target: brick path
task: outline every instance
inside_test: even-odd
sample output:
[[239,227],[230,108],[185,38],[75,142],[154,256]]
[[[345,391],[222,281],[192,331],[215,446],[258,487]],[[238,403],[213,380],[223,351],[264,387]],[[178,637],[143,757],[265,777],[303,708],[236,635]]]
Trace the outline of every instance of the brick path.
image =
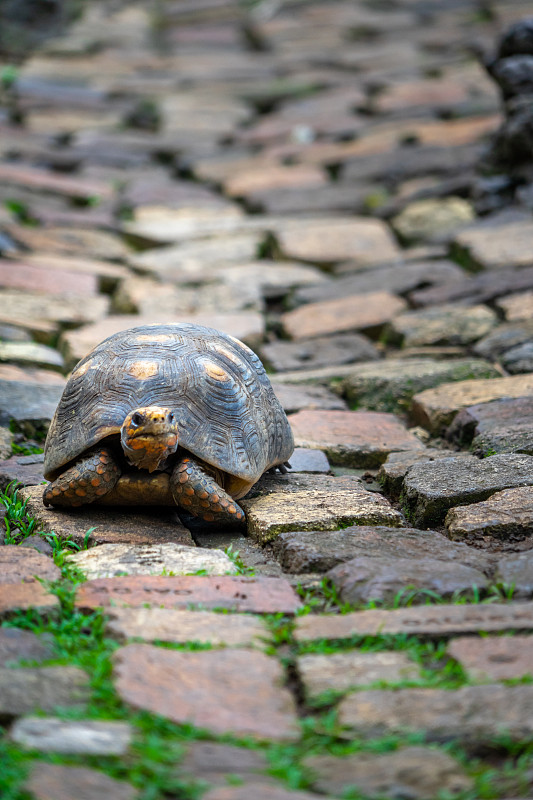
[[[10,800],[100,799],[292,800],[330,798],[533,797],[533,346],[533,186],[530,163],[511,173],[484,171],[490,139],[504,120],[499,90],[472,53],[480,48],[492,56],[501,31],[532,10],[521,0],[455,3],[401,0],[391,4],[318,0],[165,0],[155,3],[88,3],[84,14],[0,76],[0,488],[18,480],[17,500],[26,504],[18,522],[10,502],[0,549],[0,760],[7,765],[0,793]],[[114,332],[140,324],[180,321],[208,324],[243,340],[263,358],[294,431],[297,449],[288,476],[265,476],[243,501],[248,534],[202,525],[177,511],[85,507],[73,513],[43,507],[41,442],[71,368],[89,349]]]

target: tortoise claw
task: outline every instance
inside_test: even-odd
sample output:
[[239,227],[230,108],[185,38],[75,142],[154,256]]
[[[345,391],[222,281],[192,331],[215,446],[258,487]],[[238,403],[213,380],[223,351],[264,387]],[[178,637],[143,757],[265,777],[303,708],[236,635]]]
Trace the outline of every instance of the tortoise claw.
[[99,448],[88,453],[71,467],[63,472],[57,479],[46,486],[43,493],[43,499],[44,505],[75,507],[90,503],[108,493],[116,484],[120,476],[120,471],[110,451],[104,448]]
[[185,457],[175,468],[171,477],[171,489],[176,504],[192,514],[208,522],[217,522],[225,525],[230,524],[234,525],[245,521],[245,516],[242,509],[229,494],[225,492],[209,474],[204,470],[200,464],[189,457]]

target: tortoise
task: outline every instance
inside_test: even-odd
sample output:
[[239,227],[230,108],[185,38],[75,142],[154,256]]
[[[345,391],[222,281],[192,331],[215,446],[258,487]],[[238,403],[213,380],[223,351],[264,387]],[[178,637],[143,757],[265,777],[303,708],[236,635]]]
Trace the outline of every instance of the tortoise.
[[[266,471],[285,470],[294,447],[290,426],[258,356],[239,340],[218,330],[190,323],[139,326],[108,337],[79,362],[71,373],[49,429],[44,450],[44,475],[50,482],[43,491],[44,505],[77,506],[97,501],[109,504],[159,502],[162,484],[166,485],[167,501],[209,522],[243,522],[245,513],[236,501],[244,496]],[[128,490],[118,491],[124,483]]]

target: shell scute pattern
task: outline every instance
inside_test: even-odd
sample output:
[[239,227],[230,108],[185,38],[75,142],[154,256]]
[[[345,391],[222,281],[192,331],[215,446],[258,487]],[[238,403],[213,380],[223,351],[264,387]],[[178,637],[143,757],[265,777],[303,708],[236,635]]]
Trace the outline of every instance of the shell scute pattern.
[[45,476],[52,479],[68,463],[102,439],[102,432],[118,433],[127,414],[135,408],[155,404],[172,407],[178,421],[180,445],[210,464],[237,477],[254,481],[269,468],[289,459],[293,447],[292,435],[286,417],[274,393],[262,364],[253,351],[232,337],[210,328],[185,323],[181,324],[146,326],[123,331],[103,341],[77,365],[69,380],[51,425],[45,452]]

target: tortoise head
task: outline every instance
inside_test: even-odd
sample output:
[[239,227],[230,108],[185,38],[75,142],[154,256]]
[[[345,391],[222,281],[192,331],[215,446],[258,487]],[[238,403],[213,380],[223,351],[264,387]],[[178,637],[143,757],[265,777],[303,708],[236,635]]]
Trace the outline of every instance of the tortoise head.
[[157,406],[149,406],[135,409],[129,413],[125,419],[121,429],[121,443],[127,459],[133,465],[151,472],[163,465],[166,459],[176,451],[178,444],[178,427],[171,409]]

